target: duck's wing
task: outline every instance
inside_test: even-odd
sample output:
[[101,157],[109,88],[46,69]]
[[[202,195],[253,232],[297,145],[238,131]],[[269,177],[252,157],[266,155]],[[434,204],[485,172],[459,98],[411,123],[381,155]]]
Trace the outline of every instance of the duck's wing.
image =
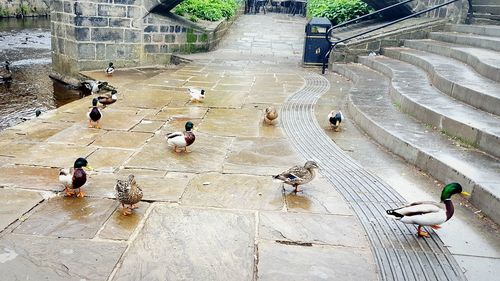
[[392,215],[396,217],[412,216],[416,216],[426,214],[442,212],[443,208],[438,203],[430,201],[422,201],[420,202],[415,202],[405,206],[390,210],[387,210],[387,214]]
[[184,136],[183,132],[172,132],[174,133],[170,133],[166,135],[166,139],[171,139],[177,137],[184,137]]

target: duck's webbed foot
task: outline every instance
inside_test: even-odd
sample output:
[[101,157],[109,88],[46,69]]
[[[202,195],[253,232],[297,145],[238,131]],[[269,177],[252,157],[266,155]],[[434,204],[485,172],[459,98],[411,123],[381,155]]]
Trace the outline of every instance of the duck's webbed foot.
[[75,195],[75,192],[71,191],[68,187],[65,187],[65,194],[67,197],[71,197],[71,196]]
[[77,197],[81,197],[81,198],[85,197],[86,194],[80,189],[79,190],[79,191],[77,195]]
[[417,229],[417,233],[418,237],[423,237],[427,238],[429,237],[429,233],[423,230],[420,229],[423,227],[419,225]]

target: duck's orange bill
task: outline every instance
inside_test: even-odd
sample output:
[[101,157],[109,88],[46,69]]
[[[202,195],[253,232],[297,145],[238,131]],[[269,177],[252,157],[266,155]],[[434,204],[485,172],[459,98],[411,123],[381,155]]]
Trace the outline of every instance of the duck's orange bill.
[[94,168],[89,165],[85,166],[87,167],[82,167],[86,170],[94,170],[92,169]]
[[466,196],[470,196],[470,193],[464,191],[460,193],[463,195]]

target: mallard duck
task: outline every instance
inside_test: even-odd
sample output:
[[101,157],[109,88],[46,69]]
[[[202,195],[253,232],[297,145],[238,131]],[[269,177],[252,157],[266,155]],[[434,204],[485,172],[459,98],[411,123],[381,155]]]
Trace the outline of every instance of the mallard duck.
[[10,66],[10,62],[9,61],[5,61],[4,69],[0,69],[0,80],[3,81],[8,81],[12,79],[12,73],[9,66]]
[[117,92],[116,90],[112,90],[110,95],[106,95],[100,96],[97,98],[99,102],[100,103],[105,107],[108,105],[115,103],[117,100]]
[[316,174],[314,169],[319,167],[315,161],[307,161],[303,167],[296,165],[285,171],[277,175],[273,176],[273,178],[281,180],[284,183],[291,185],[295,188],[294,192],[300,192],[299,186],[307,183],[314,179]]
[[331,111],[328,115],[328,119],[330,124],[335,131],[338,132],[340,129],[340,123],[341,123],[343,119],[343,115],[341,111],[338,111],[336,114],[335,111]]
[[101,128],[99,122],[101,119],[103,115],[97,105],[98,101],[97,97],[92,100],[92,107],[87,114],[89,121],[88,127],[91,128]]
[[112,62],[110,62],[108,67],[105,70],[105,71],[108,76],[112,76],[113,72],[114,74],[115,68],[116,67],[114,67]]
[[101,89],[107,85],[108,85],[108,82],[102,81],[88,80],[86,80],[82,82],[81,83],[80,89],[83,91],[84,95],[88,95],[99,92]]
[[462,186],[458,183],[449,183],[443,189],[441,195],[441,203],[430,201],[415,202],[396,209],[386,210],[387,214],[400,221],[407,224],[418,224],[417,233],[419,237],[427,237],[430,235],[425,231],[421,230],[422,226],[430,226],[435,229],[439,229],[441,224],[449,220],[454,215],[454,207],[451,199],[451,195],[460,193],[467,196],[471,194],[462,191]]
[[205,90],[201,89],[201,90],[193,88],[188,88],[188,92],[190,95],[191,96],[190,101],[193,102],[201,102],[205,97]]
[[276,108],[272,106],[270,106],[265,109],[264,120],[264,122],[268,124],[272,124],[273,123],[276,118],[277,120],[278,114]]
[[137,208],[135,204],[142,200],[143,194],[142,190],[136,182],[134,175],[128,175],[128,180],[117,180],[115,187],[115,194],[116,198],[122,205],[124,215],[128,215],[132,213],[132,209]]
[[183,132],[177,132],[171,133],[166,135],[167,143],[174,146],[174,152],[178,152],[176,147],[183,148],[185,152],[188,152],[187,147],[194,143],[195,139],[195,135],[192,131],[194,127],[193,123],[191,121],[187,121],[185,125],[185,131]]
[[81,191],[81,187],[86,183],[87,178],[86,173],[84,169],[92,169],[88,164],[87,160],[84,158],[79,158],[74,162],[74,166],[71,168],[66,168],[60,169],[59,176],[59,181],[63,184],[65,192],[67,196],[72,196],[75,194],[74,189],[78,189],[77,197],[85,197],[85,192]]

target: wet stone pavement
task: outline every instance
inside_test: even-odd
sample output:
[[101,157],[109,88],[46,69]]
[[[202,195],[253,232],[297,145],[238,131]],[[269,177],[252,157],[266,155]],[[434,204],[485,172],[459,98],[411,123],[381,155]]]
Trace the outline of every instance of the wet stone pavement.
[[[266,126],[262,121],[263,111],[269,105],[279,107],[288,97],[303,88],[306,70],[300,67],[305,18],[270,14],[241,16],[215,52],[187,56],[194,62],[171,68],[118,69],[112,77],[106,77],[102,70],[84,73],[92,78],[106,80],[118,90],[118,102],[103,109],[102,129],[88,129],[86,115],[93,97],[87,97],[0,132],[0,270],[3,280],[325,280],[379,280],[377,267],[365,232],[357,217],[335,188],[320,174],[296,195],[291,188],[273,180],[271,176],[305,161],[294,149],[282,130],[281,123]],[[93,169],[84,188],[87,198],[64,198],[58,178],[59,168],[71,166],[76,158],[86,157]],[[114,196],[115,179],[124,179],[133,173],[145,193],[134,214],[124,217]],[[182,129],[188,119],[196,125],[196,142],[190,147],[191,153],[176,153],[165,143],[165,134]],[[202,103],[190,103],[186,87],[203,87],[208,95]],[[255,31],[266,29],[265,35]]]

